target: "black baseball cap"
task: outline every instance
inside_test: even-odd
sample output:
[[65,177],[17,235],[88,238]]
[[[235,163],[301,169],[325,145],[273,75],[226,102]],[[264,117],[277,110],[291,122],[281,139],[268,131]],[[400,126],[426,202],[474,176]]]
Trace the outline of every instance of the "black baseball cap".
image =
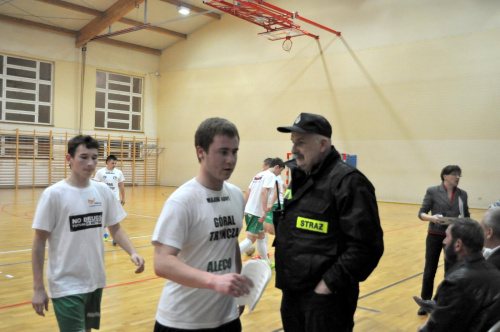
[[284,133],[295,132],[307,134],[318,134],[330,138],[332,133],[332,128],[329,122],[322,116],[317,114],[307,113],[300,113],[292,126],[277,127],[277,130]]

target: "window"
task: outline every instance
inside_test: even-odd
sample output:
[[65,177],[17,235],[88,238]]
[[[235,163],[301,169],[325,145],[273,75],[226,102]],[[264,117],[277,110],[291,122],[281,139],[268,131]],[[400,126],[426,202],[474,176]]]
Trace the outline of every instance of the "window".
[[107,129],[133,131],[142,131],[142,125],[143,78],[140,78],[105,72],[97,71],[96,76],[95,116],[95,129]]
[[50,153],[50,141],[49,137],[43,136],[24,136],[20,135],[17,141],[17,136],[13,135],[2,135],[0,138],[0,155],[3,157],[15,157],[17,152],[18,157],[22,158],[45,157],[49,157]]
[[52,114],[53,104],[52,100],[53,86],[53,63],[5,55],[0,54],[0,121],[36,124],[52,124]]

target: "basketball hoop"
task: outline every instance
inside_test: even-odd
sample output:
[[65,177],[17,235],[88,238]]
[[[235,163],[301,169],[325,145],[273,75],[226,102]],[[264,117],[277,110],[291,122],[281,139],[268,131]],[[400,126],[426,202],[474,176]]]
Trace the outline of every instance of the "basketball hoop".
[[290,51],[293,45],[293,43],[291,39],[291,37],[286,37],[286,38],[283,42],[282,46],[283,50],[287,51],[288,52]]

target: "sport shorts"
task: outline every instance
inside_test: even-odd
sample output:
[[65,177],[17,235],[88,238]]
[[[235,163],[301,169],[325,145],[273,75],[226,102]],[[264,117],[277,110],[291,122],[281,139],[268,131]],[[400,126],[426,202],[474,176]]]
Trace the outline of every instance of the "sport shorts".
[[84,331],[88,329],[99,329],[100,325],[101,307],[101,302],[103,289],[99,288],[93,292],[88,293],[71,295],[59,298],[53,298],[52,301],[57,321],[61,332],[77,332]]

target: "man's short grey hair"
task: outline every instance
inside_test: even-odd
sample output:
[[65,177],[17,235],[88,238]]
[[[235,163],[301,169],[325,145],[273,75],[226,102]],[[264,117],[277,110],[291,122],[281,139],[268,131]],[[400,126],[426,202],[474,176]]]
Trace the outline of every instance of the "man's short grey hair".
[[483,222],[486,228],[491,228],[493,231],[493,236],[498,239],[500,239],[500,207],[495,207],[488,210],[487,210],[486,214],[483,220]]

